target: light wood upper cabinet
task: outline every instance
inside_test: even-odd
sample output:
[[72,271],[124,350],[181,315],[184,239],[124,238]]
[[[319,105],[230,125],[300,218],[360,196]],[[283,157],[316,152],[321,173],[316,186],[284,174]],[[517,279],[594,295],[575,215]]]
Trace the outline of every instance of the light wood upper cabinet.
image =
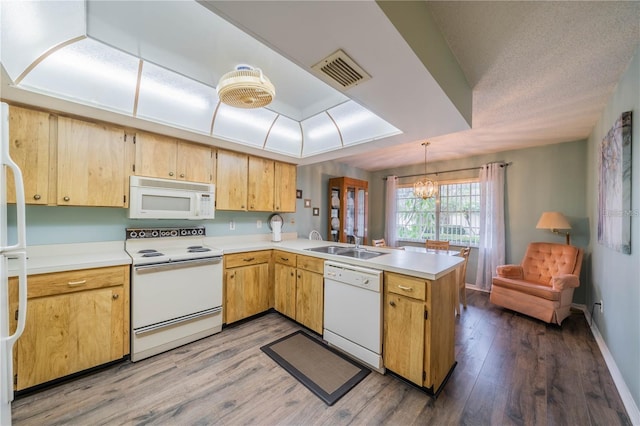
[[[26,204],[41,204],[46,205],[49,201],[50,143],[50,114],[48,113],[11,106],[9,110],[9,149],[11,157],[21,169],[23,178]],[[15,190],[12,173],[9,169],[7,177],[7,203],[15,203]]]
[[59,116],[58,121],[57,177],[57,205],[127,207],[128,179],[128,169],[126,165],[127,151],[125,145],[124,130],[120,128],[86,122]]
[[295,212],[296,208],[296,174],[297,170],[296,165],[278,162],[275,162],[274,170],[275,174],[274,185],[274,212]]
[[274,161],[258,157],[249,156],[248,161],[248,210],[253,211],[273,211],[274,201]]
[[217,156],[216,179],[216,209],[221,210],[247,210],[248,166],[248,155],[229,151],[218,150]]
[[161,135],[139,132],[136,136],[135,173],[136,175],[168,179],[174,179],[194,182],[211,183],[213,178],[214,152],[211,147],[179,140]]

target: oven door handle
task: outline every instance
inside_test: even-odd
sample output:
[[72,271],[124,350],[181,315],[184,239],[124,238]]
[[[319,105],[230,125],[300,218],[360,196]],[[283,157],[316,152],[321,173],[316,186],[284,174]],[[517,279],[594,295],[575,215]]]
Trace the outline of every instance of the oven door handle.
[[222,312],[222,307],[216,307],[177,318],[169,320],[163,322],[141,327],[133,330],[135,335],[140,335],[148,333],[162,329],[171,326],[185,322],[194,320],[202,317],[214,315]]
[[214,264],[218,264],[222,262],[222,256],[216,256],[214,257],[209,257],[205,258],[193,259],[174,261],[152,264],[134,266],[136,271],[142,271],[161,270],[174,269],[182,267],[196,266]]

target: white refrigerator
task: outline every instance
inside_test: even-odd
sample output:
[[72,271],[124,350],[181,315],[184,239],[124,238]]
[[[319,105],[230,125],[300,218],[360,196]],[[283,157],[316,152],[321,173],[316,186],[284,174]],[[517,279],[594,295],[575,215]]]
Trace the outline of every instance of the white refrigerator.
[[[25,200],[22,174],[19,168],[11,159],[9,155],[9,109],[7,103],[0,103],[1,112],[0,131],[0,163],[2,167],[0,171],[0,380],[0,426],[6,426],[11,425],[11,403],[13,399],[13,360],[12,353],[14,344],[23,332],[26,318],[26,299],[27,295],[26,262]],[[16,313],[9,312],[8,293],[9,259],[17,269],[19,296],[17,327],[13,334],[10,334],[9,321],[10,316]],[[14,185],[7,178],[7,169],[13,171],[16,193],[16,235],[10,239],[7,234],[7,184]]]

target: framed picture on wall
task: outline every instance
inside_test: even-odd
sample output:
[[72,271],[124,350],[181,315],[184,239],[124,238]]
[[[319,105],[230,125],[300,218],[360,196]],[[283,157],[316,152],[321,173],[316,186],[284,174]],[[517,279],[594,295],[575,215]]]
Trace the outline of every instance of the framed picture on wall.
[[311,206],[311,199],[305,199],[304,202],[304,208],[310,208]]
[[319,207],[314,207],[313,210],[313,216],[319,216]]
[[296,198],[298,199],[302,199],[303,191],[301,189],[297,189],[296,192]]
[[631,124],[632,112],[628,111],[621,114],[600,144],[599,157],[598,217],[597,235],[598,243],[622,253],[629,254],[631,253],[631,171],[631,149],[632,141]]

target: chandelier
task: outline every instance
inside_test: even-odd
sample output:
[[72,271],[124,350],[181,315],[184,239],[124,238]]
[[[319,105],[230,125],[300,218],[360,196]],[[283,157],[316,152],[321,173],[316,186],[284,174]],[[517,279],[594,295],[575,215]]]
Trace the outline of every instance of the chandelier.
[[433,181],[429,180],[427,177],[427,148],[430,144],[429,142],[425,142],[421,144],[424,146],[425,155],[424,166],[425,171],[424,172],[425,177],[423,182],[419,180],[413,184],[413,189],[414,195],[423,199],[427,199],[433,197],[436,191],[436,186]]

